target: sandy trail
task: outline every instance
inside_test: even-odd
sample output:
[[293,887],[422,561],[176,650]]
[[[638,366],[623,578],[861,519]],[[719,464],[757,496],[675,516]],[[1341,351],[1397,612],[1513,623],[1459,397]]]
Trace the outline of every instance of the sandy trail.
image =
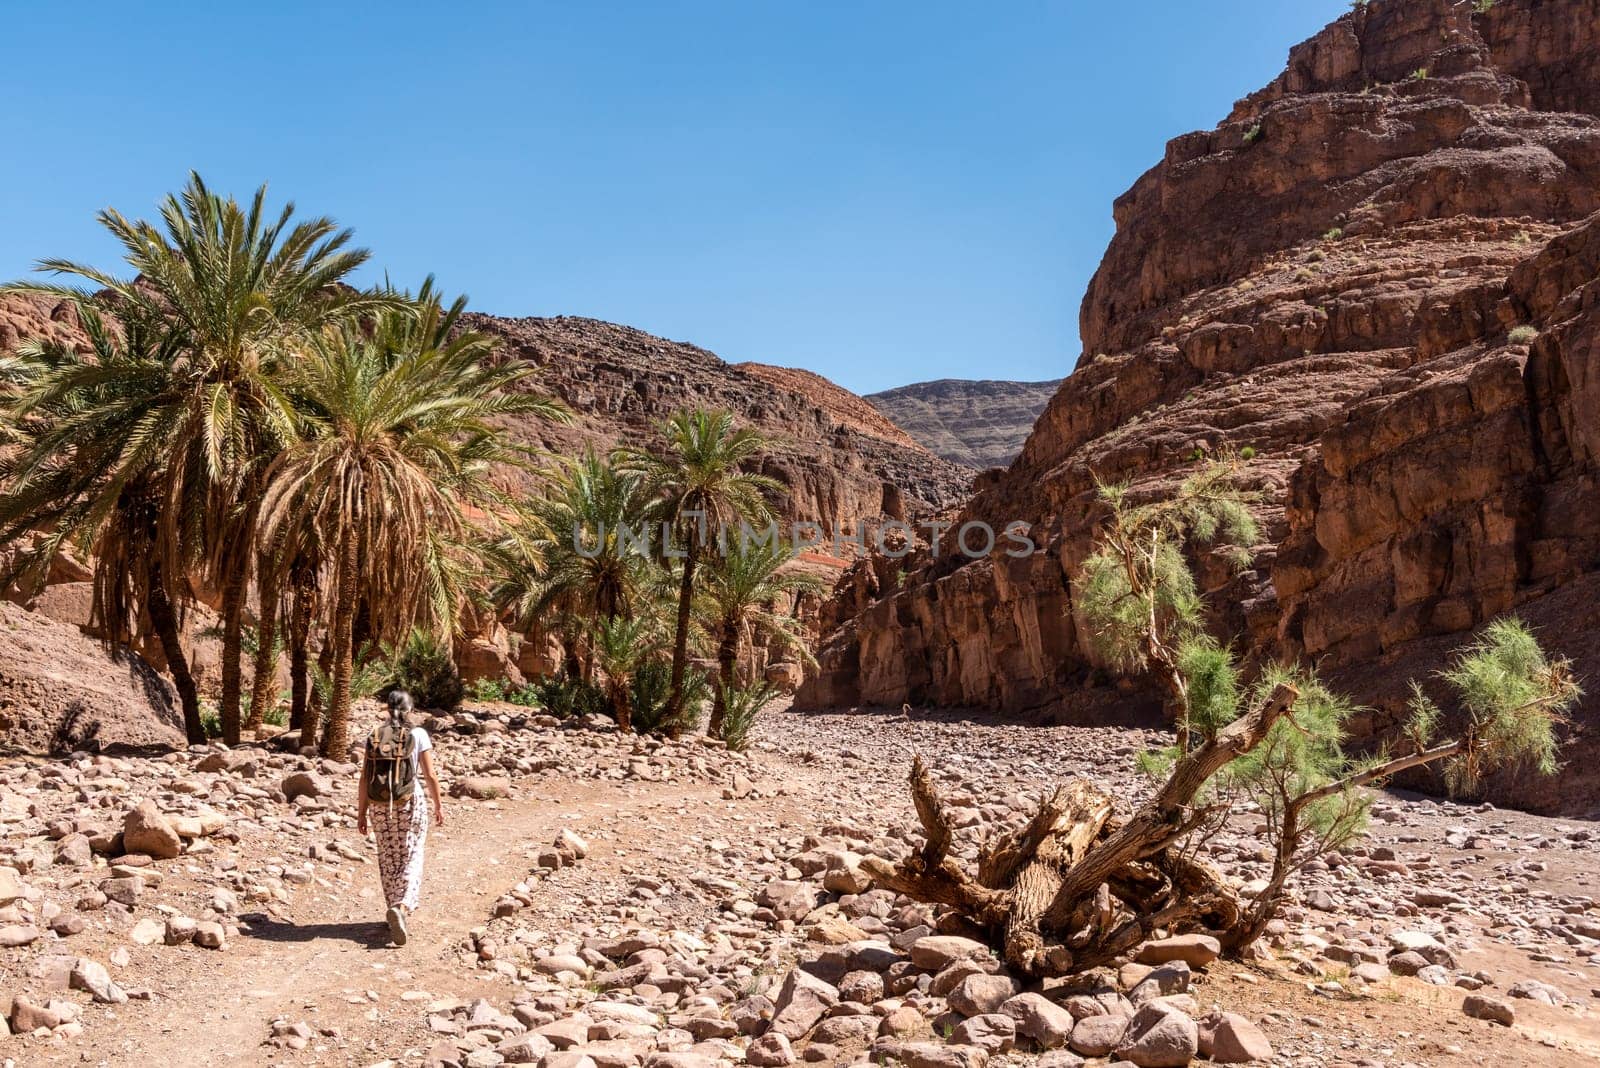
[[[637,819],[715,798],[716,788],[670,783],[564,784],[560,792],[484,805],[446,802],[446,825],[430,833],[422,907],[410,927],[410,942],[402,949],[387,945],[375,860],[356,867],[349,882],[300,894],[274,918],[246,909],[247,926],[222,954],[188,955],[198,966],[169,977],[150,1003],[131,1003],[117,1011],[135,1020],[134,1035],[95,1025],[80,1043],[60,1048],[60,1063],[89,1061],[116,1064],[133,1053],[153,1064],[261,1063],[292,1059],[299,1063],[371,1063],[398,1053],[391,1040],[396,1028],[414,1032],[427,1002],[504,992],[504,983],[464,967],[456,954],[472,928],[486,922],[494,900],[527,874],[531,847],[548,843],[562,827],[582,827]],[[279,1016],[341,1031],[343,1049],[282,1051],[263,1046],[267,1022]],[[586,875],[604,876],[627,864],[629,852],[602,838],[582,865]]]

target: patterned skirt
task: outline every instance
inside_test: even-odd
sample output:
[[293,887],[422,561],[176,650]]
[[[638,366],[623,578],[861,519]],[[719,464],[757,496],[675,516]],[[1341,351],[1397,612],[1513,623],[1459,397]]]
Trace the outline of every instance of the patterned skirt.
[[367,811],[377,841],[379,872],[387,907],[403,906],[410,912],[417,908],[420,892],[429,815],[425,794],[419,785],[410,799],[393,804],[374,802]]

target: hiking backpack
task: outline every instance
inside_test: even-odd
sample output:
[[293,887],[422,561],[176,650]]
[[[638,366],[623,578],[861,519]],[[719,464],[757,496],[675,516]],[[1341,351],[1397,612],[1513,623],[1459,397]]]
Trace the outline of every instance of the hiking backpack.
[[388,803],[404,801],[410,798],[414,791],[415,764],[413,759],[416,740],[412,730],[404,724],[386,723],[374,730],[367,744],[367,796],[370,801]]

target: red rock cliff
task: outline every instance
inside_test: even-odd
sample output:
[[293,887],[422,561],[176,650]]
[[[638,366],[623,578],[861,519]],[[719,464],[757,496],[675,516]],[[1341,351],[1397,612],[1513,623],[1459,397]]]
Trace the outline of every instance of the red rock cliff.
[[[1228,612],[1217,624],[1252,656],[1313,656],[1380,709],[1368,727],[1380,732],[1402,676],[1432,671],[1471,628],[1499,612],[1519,610],[1587,673],[1600,676],[1591,582],[1599,586],[1600,313],[1595,280],[1600,260],[1600,0],[1502,0],[1484,13],[1450,0],[1373,0],[1292,50],[1284,74],[1240,103],[1217,129],[1181,136],[1115,205],[1117,231],[1081,308],[1084,353],[1005,474],[981,481],[963,516],[995,524],[1025,519],[1047,551],[1028,560],[965,561],[951,553],[891,582],[861,568],[832,606],[841,623],[799,699],[807,705],[931,703],[1079,714],[1130,705],[1091,660],[1073,617],[1072,585],[1094,523],[1093,477],[1127,479],[1158,493],[1190,470],[1196,449],[1252,448],[1251,476],[1267,494],[1256,570],[1237,580],[1209,573]],[[1548,808],[1584,771],[1550,785],[1515,784],[1518,801]],[[1600,772],[1585,782],[1588,805],[1600,796]]]

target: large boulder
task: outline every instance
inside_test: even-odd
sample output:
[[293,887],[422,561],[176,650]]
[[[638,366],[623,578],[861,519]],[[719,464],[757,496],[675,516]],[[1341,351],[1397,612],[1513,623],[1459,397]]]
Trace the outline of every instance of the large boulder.
[[1180,1068],[1190,1062],[1199,1052],[1199,1030],[1195,1020],[1181,1010],[1162,1002],[1153,1002],[1141,1008],[1134,1017],[1115,1052],[1116,1056],[1142,1068]]
[[786,977],[775,1003],[775,1011],[769,1030],[793,1041],[803,1038],[839,1000],[838,989],[802,969],[794,968]]
[[1001,1004],[1000,1010],[1015,1021],[1017,1032],[1033,1041],[1042,1049],[1050,1050],[1065,1046],[1073,1031],[1076,1020],[1070,1011],[1037,993],[1021,993]]
[[122,835],[124,848],[127,853],[144,854],[157,859],[173,859],[182,851],[182,839],[172,824],[160,811],[154,801],[144,800],[125,814]]
[[1248,1019],[1237,1014],[1217,1011],[1199,1022],[1199,1053],[1215,1063],[1243,1063],[1272,1060],[1274,1053],[1272,1045],[1260,1028]]
[[332,792],[332,785],[326,777],[310,771],[296,771],[285,776],[281,784],[281,789],[286,800],[292,802],[299,797],[324,798]]
[[1156,965],[1180,961],[1193,968],[1201,968],[1216,960],[1221,955],[1221,943],[1216,937],[1202,934],[1184,934],[1152,941],[1142,946],[1135,959],[1140,963]]

